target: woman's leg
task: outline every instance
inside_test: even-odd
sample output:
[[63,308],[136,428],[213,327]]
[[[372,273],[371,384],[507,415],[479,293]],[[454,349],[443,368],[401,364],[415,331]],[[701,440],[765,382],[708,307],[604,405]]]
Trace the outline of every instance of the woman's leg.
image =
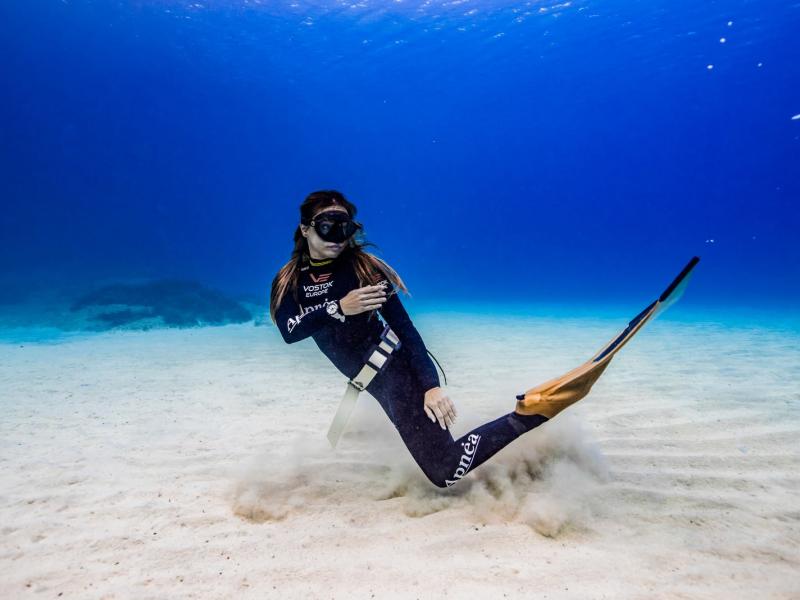
[[479,426],[455,441],[450,432],[428,418],[423,409],[424,393],[406,365],[399,360],[378,376],[367,389],[379,402],[397,429],[413,457],[427,477],[438,487],[449,487],[518,437],[548,420],[542,415],[525,416],[512,412]]

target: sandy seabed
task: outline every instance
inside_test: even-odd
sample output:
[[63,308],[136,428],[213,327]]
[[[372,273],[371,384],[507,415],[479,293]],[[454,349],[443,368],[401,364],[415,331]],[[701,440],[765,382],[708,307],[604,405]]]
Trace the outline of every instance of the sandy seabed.
[[[799,598],[800,582],[800,334],[788,330],[732,328],[708,322],[688,323],[663,319],[651,325],[620,353],[587,399],[519,439],[449,490],[437,489],[423,476],[373,398],[363,393],[350,427],[334,453],[324,436],[344,388],[344,380],[310,340],[287,347],[273,327],[241,326],[78,335],[55,342],[0,343],[0,598]],[[415,323],[448,375],[448,391],[460,411],[455,436],[513,409],[515,395],[584,361],[625,324],[615,320],[526,319],[449,313],[421,315]]]

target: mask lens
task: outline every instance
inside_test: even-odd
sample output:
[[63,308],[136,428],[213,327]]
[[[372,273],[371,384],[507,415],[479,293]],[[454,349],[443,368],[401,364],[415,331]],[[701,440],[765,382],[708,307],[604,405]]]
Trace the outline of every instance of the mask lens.
[[315,227],[317,231],[318,235],[324,239],[333,230],[335,223],[330,221],[322,221],[316,223]]
[[326,241],[334,243],[340,243],[351,237],[360,226],[353,221],[347,216],[337,212],[317,216],[317,220],[314,221],[314,227],[319,237]]

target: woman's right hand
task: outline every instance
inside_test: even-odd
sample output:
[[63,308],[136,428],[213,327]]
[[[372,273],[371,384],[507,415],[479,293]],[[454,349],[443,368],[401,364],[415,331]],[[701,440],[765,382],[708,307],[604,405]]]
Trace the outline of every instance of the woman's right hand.
[[352,315],[379,308],[386,300],[386,294],[384,286],[380,285],[372,285],[358,288],[352,290],[339,301],[342,313],[345,315]]

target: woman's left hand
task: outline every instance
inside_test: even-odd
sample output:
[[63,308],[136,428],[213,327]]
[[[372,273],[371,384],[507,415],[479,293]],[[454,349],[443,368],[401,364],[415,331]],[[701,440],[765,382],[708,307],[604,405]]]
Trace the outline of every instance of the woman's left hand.
[[424,409],[429,418],[434,422],[438,421],[442,429],[450,428],[455,421],[456,415],[455,407],[453,403],[441,387],[434,387],[426,392],[424,398]]

